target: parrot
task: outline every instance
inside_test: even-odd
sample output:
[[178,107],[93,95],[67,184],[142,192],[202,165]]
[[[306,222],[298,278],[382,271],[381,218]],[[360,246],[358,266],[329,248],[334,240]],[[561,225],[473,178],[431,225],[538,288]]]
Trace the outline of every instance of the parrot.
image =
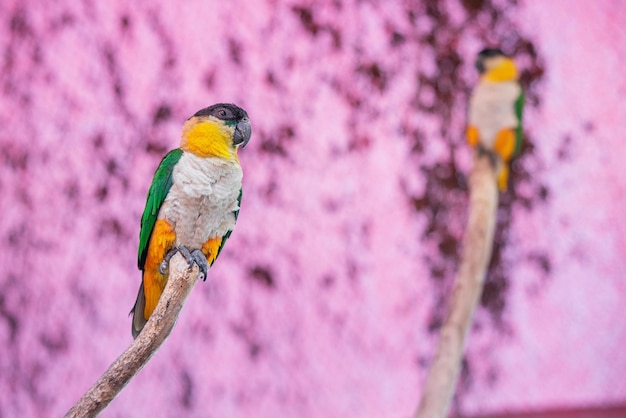
[[505,192],[507,188],[509,173],[509,165],[511,158],[519,153],[522,141],[522,115],[524,104],[524,93],[518,81],[518,70],[513,60],[497,48],[485,48],[478,53],[475,66],[480,74],[479,81],[471,93],[469,102],[468,121],[466,132],[467,143],[481,151],[491,153],[499,160],[498,166],[497,181],[499,190]]
[[246,147],[251,137],[251,125],[247,112],[234,104],[218,103],[200,110],[184,122],[179,148],[173,149],[160,162],[148,191],[146,204],[141,219],[138,252],[138,267],[142,274],[142,280],[134,306],[132,310],[132,337],[136,339],[154,310],[167,282],[169,261],[174,254],[180,252],[191,267],[193,263],[198,265],[201,279],[206,281],[207,271],[219,255],[232,232],[238,217],[241,202],[243,173],[237,154],[238,149]]

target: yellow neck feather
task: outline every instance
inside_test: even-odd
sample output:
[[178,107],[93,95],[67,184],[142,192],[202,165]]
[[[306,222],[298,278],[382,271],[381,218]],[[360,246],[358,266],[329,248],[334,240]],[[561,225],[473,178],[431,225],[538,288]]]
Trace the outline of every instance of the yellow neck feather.
[[222,126],[212,121],[204,121],[191,125],[188,129],[184,129],[181,144],[181,148],[185,151],[190,152],[200,157],[217,157],[227,159],[237,158],[236,149],[232,144],[232,132],[229,132],[228,127]]
[[503,58],[500,63],[490,70],[483,76],[485,80],[493,82],[502,82],[513,81],[518,78],[518,72],[513,60],[507,58]]

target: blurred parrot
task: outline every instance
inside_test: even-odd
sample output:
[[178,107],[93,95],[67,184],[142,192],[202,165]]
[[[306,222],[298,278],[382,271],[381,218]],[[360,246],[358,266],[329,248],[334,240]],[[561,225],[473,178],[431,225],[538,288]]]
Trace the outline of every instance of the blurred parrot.
[[138,266],[142,273],[142,281],[132,313],[132,336],[136,338],[153,312],[168,280],[169,261],[176,252],[180,252],[191,266],[195,262],[199,267],[202,280],[206,280],[207,271],[219,254],[234,228],[238,215],[242,193],[242,171],[236,151],[246,146],[251,136],[251,127],[248,115],[244,110],[234,104],[215,104],[199,111],[186,121],[183,126],[180,147],[169,152],[163,159],[157,169],[147,195],[147,201],[141,220],[138,254]]
[[518,71],[513,60],[505,55],[500,49],[487,48],[479,52],[475,64],[481,76],[477,85],[473,91],[470,98],[466,136],[469,144],[475,147],[480,151],[490,152],[499,157],[498,187],[502,191],[506,191],[508,182],[509,170],[509,163],[512,157],[519,153],[522,139],[522,114],[524,103],[524,93],[518,81]]

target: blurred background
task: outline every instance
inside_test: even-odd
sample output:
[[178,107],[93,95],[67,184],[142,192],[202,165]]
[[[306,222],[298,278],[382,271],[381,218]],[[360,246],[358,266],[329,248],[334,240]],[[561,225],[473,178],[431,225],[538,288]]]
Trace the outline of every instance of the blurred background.
[[467,180],[472,158],[463,136],[468,95],[477,78],[472,61],[483,46],[499,46],[517,60],[527,95],[524,150],[513,164],[511,189],[501,196],[494,253],[485,289],[468,342],[452,413],[463,416],[614,407],[626,404],[626,263],[626,190],[624,134],[626,130],[626,3],[607,0],[436,0],[386,2],[374,0],[129,2],[2,0],[0,8],[0,417],[61,417],[132,341],[129,315],[141,278],[136,266],[140,215],[154,170],[167,151],[178,146],[183,121],[198,110],[216,102],[233,102],[247,109],[253,125],[252,142],[239,154],[244,171],[244,195],[237,227],[205,283],[198,283],[165,345],[105,411],[102,417],[409,417],[416,408],[457,266],[467,213]]

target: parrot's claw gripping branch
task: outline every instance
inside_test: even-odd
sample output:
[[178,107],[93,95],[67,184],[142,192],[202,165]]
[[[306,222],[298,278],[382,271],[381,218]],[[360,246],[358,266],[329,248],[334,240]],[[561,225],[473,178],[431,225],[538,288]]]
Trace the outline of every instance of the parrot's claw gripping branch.
[[175,254],[180,252],[189,265],[193,264],[193,259],[189,250],[183,246],[178,247],[174,247],[169,250],[166,254],[160,266],[160,270],[161,274],[166,274],[168,270],[170,260]]
[[206,258],[204,254],[201,250],[195,250],[191,252],[184,245],[179,247],[174,247],[167,252],[159,268],[160,273],[165,275],[168,270],[170,260],[176,253],[180,253],[187,262],[190,268],[193,267],[194,263],[198,265],[200,273],[200,278],[204,281],[206,281],[207,274],[209,266]]
[[175,248],[171,248],[166,254],[163,260],[160,265],[159,270],[159,271],[162,275],[166,275],[168,271],[169,267],[169,262],[171,258],[175,253],[176,255],[177,249]]
[[[200,272],[200,279],[206,281],[209,266],[207,260],[204,254],[201,250],[197,250],[192,251],[191,254],[192,262],[198,265]],[[191,268],[194,264],[189,263]]]
[[491,165],[491,166],[494,170],[498,170],[500,164],[498,155],[494,152],[486,148],[481,144],[476,145],[476,150],[479,158],[480,157],[487,156]]

